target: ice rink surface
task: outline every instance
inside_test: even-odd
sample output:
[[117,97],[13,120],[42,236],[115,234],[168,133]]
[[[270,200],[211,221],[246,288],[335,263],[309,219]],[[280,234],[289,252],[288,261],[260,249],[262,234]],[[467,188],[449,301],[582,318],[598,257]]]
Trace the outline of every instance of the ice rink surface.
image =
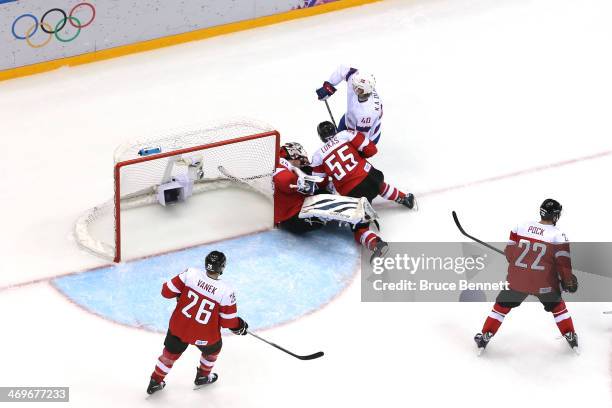
[[[83,211],[112,197],[112,150],[125,141],[186,124],[244,115],[274,124],[285,141],[300,141],[310,153],[317,147],[316,124],[328,117],[324,106],[316,100],[314,90],[342,62],[374,73],[385,106],[380,151],[372,161],[392,184],[417,193],[421,210],[412,213],[379,202],[383,237],[389,241],[461,241],[449,213],[457,209],[467,228],[486,240],[503,241],[515,223],[536,217],[538,204],[549,195],[562,203],[565,211],[559,225],[573,241],[610,241],[609,180],[612,170],[611,75],[612,4],[607,0],[425,1],[388,1],[118,59],[0,83],[2,228],[0,296],[4,361],[0,385],[71,386],[71,406],[88,407],[204,406],[208,407],[453,406],[486,405],[508,407],[554,404],[606,407],[612,403],[612,321],[600,312],[612,309],[612,304],[569,303],[583,353],[575,357],[559,335],[551,316],[531,302],[512,312],[482,358],[476,358],[473,340],[492,304],[360,303],[359,279],[352,279],[324,307],[261,334],[302,353],[325,350],[325,358],[309,362],[297,361],[253,339],[227,336],[216,368],[221,380],[209,389],[191,391],[198,351],[191,349],[175,364],[164,391],[145,401],[147,381],[162,347],[163,334],[118,324],[77,306],[50,283],[58,276],[107,265],[105,261],[79,249],[72,238],[73,223]],[[205,220],[192,223],[203,243],[257,231],[269,207],[257,202],[250,218],[241,213],[244,200],[229,193],[222,193],[202,212],[227,222],[209,229]],[[269,299],[279,309],[295,303],[279,279],[278,297]],[[338,120],[345,106],[344,86],[329,102]],[[313,256],[299,260],[316,271],[323,260]],[[274,263],[284,278],[291,273],[291,262]],[[123,273],[119,282],[129,291],[131,276]],[[169,265],[168,276],[188,265]],[[275,250],[262,241],[261,254]],[[133,239],[146,243],[147,230]],[[181,237],[164,237],[170,245]],[[346,261],[349,273],[355,262]]]

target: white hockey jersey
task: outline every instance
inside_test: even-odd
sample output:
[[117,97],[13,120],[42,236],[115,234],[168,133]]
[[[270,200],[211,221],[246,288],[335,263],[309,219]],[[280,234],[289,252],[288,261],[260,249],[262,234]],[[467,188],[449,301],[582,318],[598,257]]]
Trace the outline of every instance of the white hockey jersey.
[[383,113],[383,106],[381,100],[375,89],[367,101],[363,102],[359,102],[358,97],[351,84],[351,76],[356,73],[357,69],[342,65],[340,65],[327,81],[336,86],[343,80],[347,82],[347,111],[345,117],[346,127],[351,130],[356,130],[363,133],[372,141],[376,143],[381,133],[381,120]]

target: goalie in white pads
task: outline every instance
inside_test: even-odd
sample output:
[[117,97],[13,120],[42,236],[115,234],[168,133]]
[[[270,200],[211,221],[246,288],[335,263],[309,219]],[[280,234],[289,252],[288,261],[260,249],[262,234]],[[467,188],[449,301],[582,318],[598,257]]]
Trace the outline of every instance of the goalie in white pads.
[[321,194],[313,195],[320,186],[326,184],[326,179],[309,175],[311,171],[310,164],[304,149],[299,143],[287,143],[280,147],[280,161],[273,178],[274,184],[274,202],[275,224],[280,228],[299,234],[319,229],[329,222],[346,223],[351,225],[355,240],[372,251],[374,257],[382,256],[386,253],[388,246],[377,234],[369,230],[369,223],[375,221],[377,215],[365,197],[357,198],[328,194]]
[[351,67],[341,65],[333,72],[328,81],[324,82],[322,87],[316,91],[319,100],[326,100],[336,92],[336,86],[344,80],[347,82],[347,110],[346,114],[342,116],[338,125],[338,131],[349,130],[354,130],[364,133],[373,144],[377,144],[381,136],[381,121],[383,113],[383,107],[381,99],[375,89],[376,82],[374,76]]

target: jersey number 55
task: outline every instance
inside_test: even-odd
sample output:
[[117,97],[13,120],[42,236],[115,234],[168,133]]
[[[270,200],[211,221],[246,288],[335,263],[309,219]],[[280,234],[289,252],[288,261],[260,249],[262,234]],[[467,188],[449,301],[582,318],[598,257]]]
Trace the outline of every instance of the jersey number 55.
[[349,149],[349,145],[345,145],[329,156],[325,161],[325,163],[332,172],[333,177],[338,181],[345,177],[347,173],[350,173],[358,164],[352,152],[345,153]]

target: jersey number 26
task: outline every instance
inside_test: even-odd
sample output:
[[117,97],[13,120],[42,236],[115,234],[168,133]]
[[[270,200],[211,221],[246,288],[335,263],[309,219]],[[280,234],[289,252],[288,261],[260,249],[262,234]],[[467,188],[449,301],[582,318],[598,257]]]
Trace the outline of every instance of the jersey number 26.
[[202,298],[200,302],[200,297],[194,292],[190,290],[187,295],[188,298],[193,299],[189,304],[182,309],[182,314],[188,318],[192,318],[191,310],[199,303],[199,306],[195,315],[195,320],[199,323],[205,325],[209,322],[211,315],[215,305],[214,303],[204,298]]

